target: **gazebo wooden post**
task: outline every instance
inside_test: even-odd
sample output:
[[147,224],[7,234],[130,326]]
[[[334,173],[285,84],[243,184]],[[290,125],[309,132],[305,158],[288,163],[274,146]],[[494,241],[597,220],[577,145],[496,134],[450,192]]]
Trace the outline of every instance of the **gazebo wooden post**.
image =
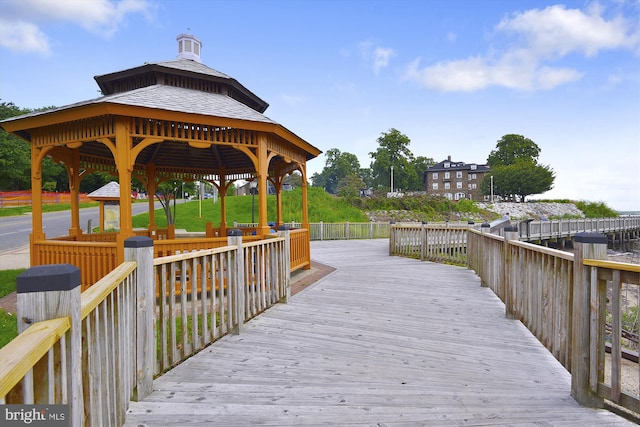
[[219,173],[219,185],[217,186],[218,192],[218,196],[220,199],[220,210],[221,218],[219,226],[219,236],[222,237],[227,235],[227,225],[226,198],[228,187],[226,180],[226,172],[223,167]]
[[276,230],[278,226],[279,226],[284,224],[282,210],[282,191],[283,175],[275,177],[273,182],[276,192],[276,209],[277,213],[276,220]]
[[38,260],[38,253],[33,249],[35,241],[44,240],[46,237],[43,231],[42,202],[42,161],[45,154],[44,149],[31,145],[31,171],[32,193],[32,232],[30,236],[30,263],[32,266],[39,265]]
[[130,160],[131,150],[131,137],[123,120],[120,119],[115,122],[115,145],[116,151],[115,160],[118,171],[120,190],[120,229],[117,238],[117,262],[121,264],[124,260],[124,241],[128,238],[133,236],[132,221],[131,180],[132,165]]
[[71,211],[71,227],[69,230],[69,236],[78,236],[83,233],[80,226],[79,203],[79,188],[81,179],[80,178],[80,169],[79,150],[76,149],[71,151],[71,165],[67,168],[69,183]]
[[146,169],[147,189],[147,196],[149,216],[149,224],[148,229],[152,239],[156,238],[157,225],[155,219],[155,195],[157,187],[156,180],[155,168],[155,164],[152,162],[147,164]]
[[[302,164],[301,167],[302,178],[301,185],[302,211],[302,228],[308,230],[308,231],[310,237],[310,228],[308,214],[307,180],[306,164]],[[305,243],[307,246],[307,254],[311,254],[310,245],[310,238],[305,241]],[[311,269],[311,264],[310,262],[304,266],[303,269],[307,270]]]
[[306,165],[301,165],[302,178],[301,182],[302,210],[302,228],[309,229],[308,206],[308,195],[307,188],[306,169]]
[[257,234],[263,236],[268,235],[270,231],[267,218],[268,214],[267,205],[267,201],[268,191],[267,187],[268,167],[267,138],[263,135],[258,138],[258,147],[257,152],[258,156],[258,167],[256,171],[256,175],[258,182],[258,206],[259,218]]

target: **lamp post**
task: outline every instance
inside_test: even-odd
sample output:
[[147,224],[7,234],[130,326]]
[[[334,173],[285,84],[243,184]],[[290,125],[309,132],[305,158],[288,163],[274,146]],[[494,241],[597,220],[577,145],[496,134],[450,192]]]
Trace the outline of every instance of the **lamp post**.
[[394,181],[393,183],[394,178],[393,175],[394,167],[395,166],[391,165],[391,178],[390,176],[391,184],[391,193],[395,192],[394,191]]
[[491,203],[493,203],[494,196],[493,195],[493,175],[491,175],[490,178],[490,184],[491,190],[490,188],[491,198]]
[[255,214],[254,210],[255,204],[255,195],[257,192],[257,183],[254,178],[254,180],[250,181],[249,188],[250,193],[252,196],[252,225],[255,224]]

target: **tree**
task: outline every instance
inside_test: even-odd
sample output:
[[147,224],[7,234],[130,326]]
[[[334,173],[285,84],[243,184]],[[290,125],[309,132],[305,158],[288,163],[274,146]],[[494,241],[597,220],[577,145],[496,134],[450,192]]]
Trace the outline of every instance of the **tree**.
[[536,164],[541,150],[538,145],[528,138],[517,134],[506,134],[497,143],[495,150],[491,151],[487,159],[487,164],[492,168],[498,166],[506,166],[511,165],[521,160],[529,161]]
[[350,175],[360,176],[360,165],[356,155],[346,152],[342,152],[336,148],[332,148],[325,153],[326,159],[325,166],[320,174],[314,173],[311,179],[314,187],[323,187],[328,192],[332,194],[337,194],[339,181],[344,178]]
[[521,135],[509,134],[502,137],[498,142],[495,150],[490,153],[487,162],[490,166],[490,172],[486,174],[481,185],[482,190],[485,195],[491,194],[491,180],[493,176],[493,194],[499,195],[508,200],[517,200],[524,202],[527,196],[542,193],[551,189],[555,179],[553,170],[549,166],[537,164],[541,149],[533,141]]
[[[170,181],[166,181],[158,185],[156,196],[160,202],[164,211],[168,225],[175,224],[176,212],[176,199],[181,190],[181,181],[172,182]],[[171,200],[173,200],[173,213],[171,209]]]
[[420,191],[424,190],[424,174],[427,168],[432,166],[436,164],[433,158],[429,158],[422,156],[417,156],[412,163],[412,166],[415,171],[415,175],[416,181],[411,183],[408,189],[414,191]]
[[341,179],[338,183],[337,191],[340,196],[345,198],[352,199],[359,197],[360,193],[360,190],[364,188],[365,184],[363,180],[359,177],[355,175],[349,175]]
[[392,128],[386,133],[383,132],[377,140],[379,147],[375,152],[370,152],[369,155],[373,160],[371,164],[371,173],[374,187],[385,187],[390,188],[391,178],[391,166],[393,166],[394,189],[413,190],[416,183],[422,179],[417,177],[415,169],[411,165],[414,161],[414,157],[408,147],[411,139],[397,130]]
[[[31,188],[31,174],[30,170],[31,162],[30,148],[28,143],[0,129],[0,190],[8,191],[13,190],[23,190]],[[30,112],[29,110],[20,109],[12,103],[1,102],[0,105],[0,120],[16,116]],[[47,182],[44,178],[42,182]]]
[[300,188],[302,185],[302,176],[299,171],[294,171],[294,172],[285,176],[283,180],[283,184],[286,184],[291,185],[292,188]]

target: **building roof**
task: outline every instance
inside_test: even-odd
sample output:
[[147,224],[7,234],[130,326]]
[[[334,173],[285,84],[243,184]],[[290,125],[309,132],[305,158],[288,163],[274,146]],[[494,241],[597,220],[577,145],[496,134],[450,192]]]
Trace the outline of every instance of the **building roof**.
[[95,200],[119,200],[120,194],[120,187],[118,182],[113,181],[108,183],[96,190],[88,194],[87,198],[88,197]]
[[426,172],[430,172],[449,171],[453,170],[457,171],[462,170],[474,170],[478,172],[487,172],[491,168],[487,165],[481,165],[473,163],[457,162],[446,159],[428,168],[427,168]]

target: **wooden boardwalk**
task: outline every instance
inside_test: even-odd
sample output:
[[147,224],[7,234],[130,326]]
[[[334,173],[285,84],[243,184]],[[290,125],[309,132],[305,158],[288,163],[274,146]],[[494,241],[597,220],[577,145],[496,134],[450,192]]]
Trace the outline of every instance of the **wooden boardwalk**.
[[282,426],[286,425],[373,426],[452,426],[521,425],[584,426],[634,425],[610,412],[580,407],[570,395],[570,375],[519,321],[505,319],[503,305],[488,288],[482,288],[474,272],[463,268],[388,256],[388,240],[312,242],[312,259],[336,267],[336,271],[292,298],[290,304],[280,304],[246,324],[244,334],[225,337],[156,380],[153,393],[141,402],[132,402],[127,417],[127,426],[191,425],[214,426]]

